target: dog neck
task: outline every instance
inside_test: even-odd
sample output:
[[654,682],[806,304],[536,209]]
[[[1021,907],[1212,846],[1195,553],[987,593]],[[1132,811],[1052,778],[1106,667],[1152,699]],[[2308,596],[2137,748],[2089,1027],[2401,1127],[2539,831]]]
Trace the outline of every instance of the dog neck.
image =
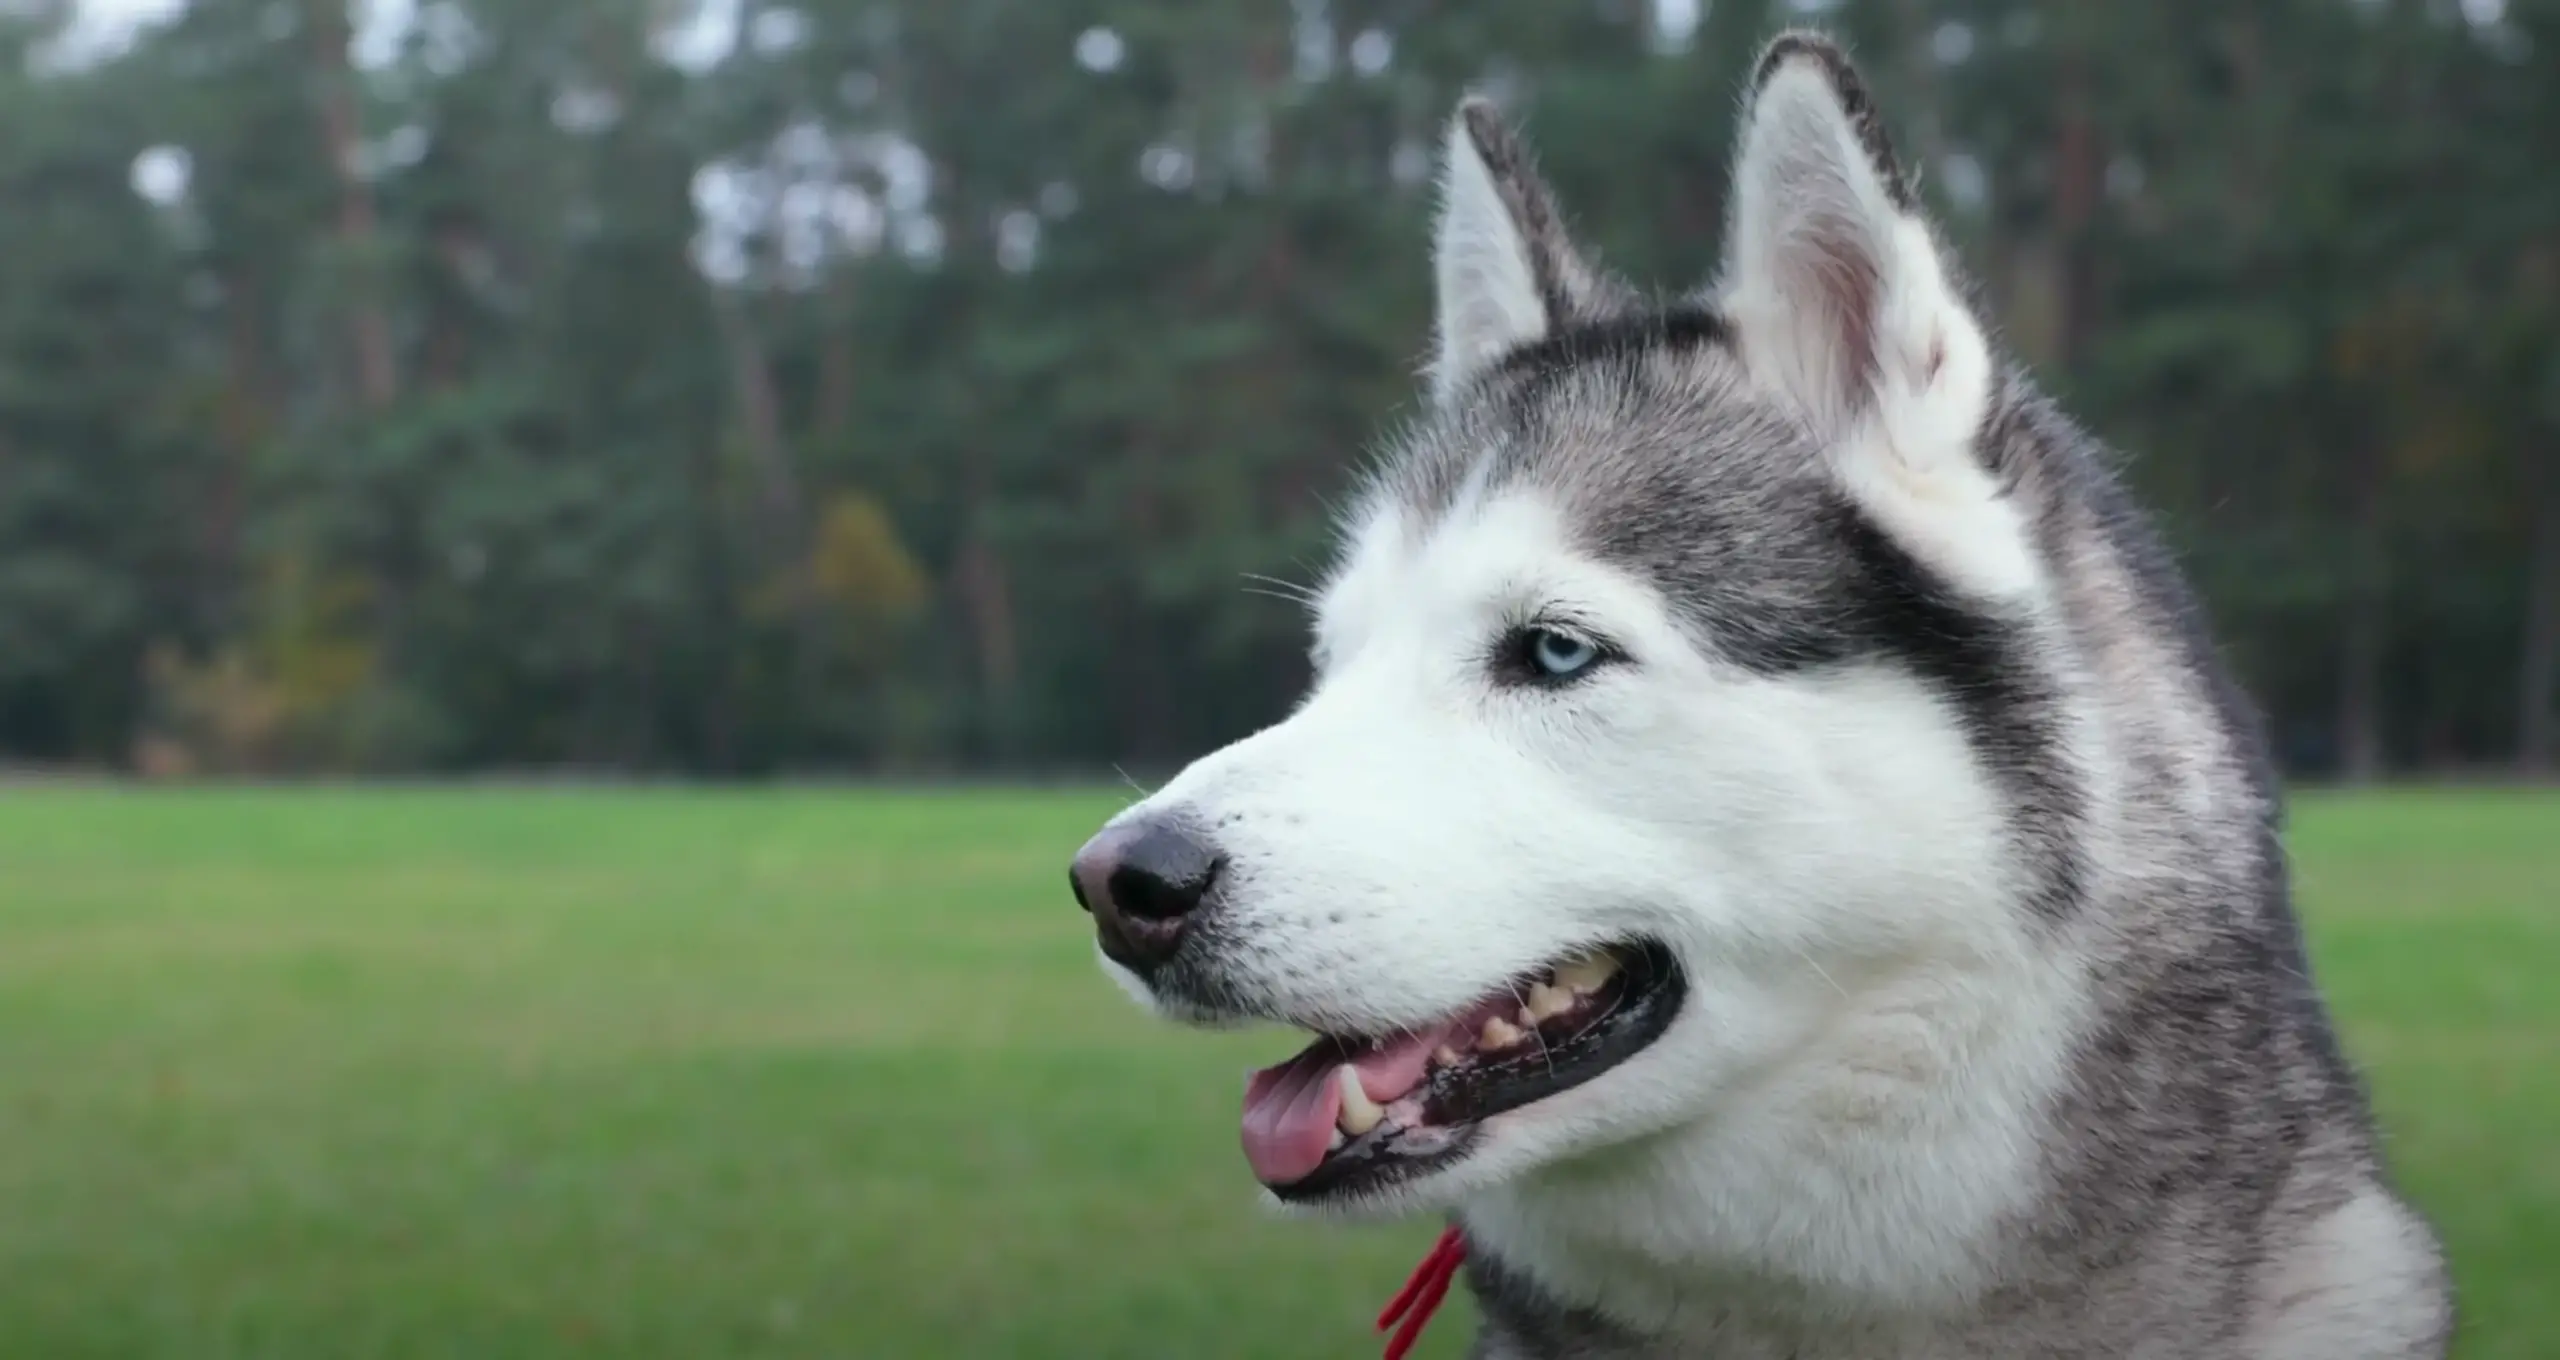
[[1473,1199],[1459,1214],[1486,1286],[1646,1338],[1730,1337],[1737,1328],[1781,1334],[1965,1316],[2011,1263],[2013,1226],[2031,1216],[2044,1176],[2037,1162],[2041,1119],[2067,1072],[2085,995],[2059,967],[1989,976],[1954,971],[1906,980],[1845,1016],[1699,1122],[1524,1176]]

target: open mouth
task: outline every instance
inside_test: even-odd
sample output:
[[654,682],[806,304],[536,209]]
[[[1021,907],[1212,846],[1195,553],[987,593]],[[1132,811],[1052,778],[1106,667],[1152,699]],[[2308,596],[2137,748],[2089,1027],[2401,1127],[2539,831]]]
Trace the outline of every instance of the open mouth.
[[1467,1154],[1482,1121],[1580,1086],[1638,1053],[1666,1031],[1685,988],[1670,952],[1657,942],[1641,942],[1590,951],[1516,981],[1441,1022],[1390,1037],[1325,1035],[1291,1060],[1255,1073],[1248,1082],[1242,1117],[1243,1148],[1257,1177],[1284,1201],[1301,1202],[1357,1196],[1453,1163]]

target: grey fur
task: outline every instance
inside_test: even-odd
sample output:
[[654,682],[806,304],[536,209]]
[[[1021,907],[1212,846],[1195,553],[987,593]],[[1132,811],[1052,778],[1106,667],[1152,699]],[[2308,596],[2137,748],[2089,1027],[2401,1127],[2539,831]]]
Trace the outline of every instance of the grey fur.
[[[1400,450],[1372,487],[1418,533],[1468,489],[1528,486],[1564,507],[1586,550],[1634,570],[1674,601],[1698,648],[1768,674],[1883,660],[1941,688],[2007,800],[2021,859],[2035,870],[2027,905],[2051,949],[2086,962],[2098,1021],[2043,1122],[2041,1189],[2002,1234],[1997,1282],[1960,1317],[1855,1319],[1791,1306],[1785,1280],[1707,1280],[1683,1304],[1682,1337],[1714,1336],[1721,1357],[2084,1357],[2441,1357],[2453,1326],[2449,1287],[2433,1234],[2390,1188],[2358,1077],[2340,1051],[2306,961],[2286,879],[2279,800],[2255,716],[2218,661],[2195,601],[2109,468],[2110,457],[2012,369],[1999,375],[1978,453],[2025,508],[2062,603],[2059,625],[1979,608],[1900,550],[1840,495],[1802,427],[1746,388],[1712,293],[1647,311],[1620,285],[1589,279],[1519,148],[1480,105],[1465,120],[1537,255],[1552,331],[1480,376]],[[1487,1320],[1474,1354],[1486,1357],[1668,1357],[1672,1343],[1546,1299],[1536,1283],[1479,1250],[1468,1273]],[[1830,76],[1897,203],[1909,201],[1874,112],[1844,56],[1822,39],[1794,33],[1773,44],[1754,86],[1784,57],[1810,54]],[[2096,733],[2119,759],[2100,769],[2071,756],[2073,732]]]

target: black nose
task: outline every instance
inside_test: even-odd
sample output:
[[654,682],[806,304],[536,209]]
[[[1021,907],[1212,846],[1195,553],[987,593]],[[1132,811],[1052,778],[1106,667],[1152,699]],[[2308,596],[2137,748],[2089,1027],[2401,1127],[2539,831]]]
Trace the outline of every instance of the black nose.
[[1173,955],[1188,922],[1215,884],[1222,861],[1212,847],[1197,835],[1174,821],[1148,819],[1104,829],[1080,850],[1071,864],[1070,881],[1078,902],[1093,916],[1101,949],[1108,958],[1143,973]]

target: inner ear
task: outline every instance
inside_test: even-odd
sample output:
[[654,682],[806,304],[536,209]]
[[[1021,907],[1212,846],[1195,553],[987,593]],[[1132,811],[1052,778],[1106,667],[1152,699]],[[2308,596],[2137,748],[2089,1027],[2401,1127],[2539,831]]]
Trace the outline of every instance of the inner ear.
[[1981,348],[1980,332],[1947,282],[1934,240],[1899,169],[1870,99],[1844,54],[1824,40],[1796,33],[1773,42],[1758,67],[1735,160],[1733,206],[1724,289],[1742,343],[1756,370],[1793,395],[1818,428],[1837,433],[1888,402],[1930,392],[1949,377],[1953,365]]

